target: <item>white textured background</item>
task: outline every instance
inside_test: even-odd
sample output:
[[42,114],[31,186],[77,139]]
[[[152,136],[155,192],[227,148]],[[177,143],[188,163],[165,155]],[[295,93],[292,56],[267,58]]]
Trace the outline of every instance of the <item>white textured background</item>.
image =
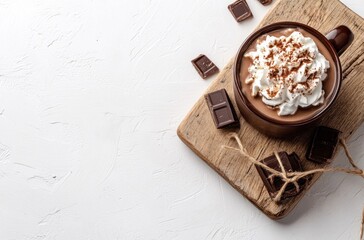
[[[34,240],[167,239],[281,239],[358,239],[361,215],[364,199],[363,181],[359,178],[338,174],[324,176],[306,196],[292,214],[280,222],[270,220],[245,199],[179,141],[176,135],[176,127],[212,80],[202,81],[189,61],[200,53],[206,53],[221,69],[234,54],[242,42],[270,8],[261,6],[256,0],[248,0],[255,17],[241,24],[236,23],[227,9],[230,0],[101,0],[0,0],[0,240]],[[350,148],[355,159],[363,159],[364,153],[363,143],[364,126],[350,140]],[[364,6],[361,1],[345,0],[344,2],[364,17]],[[337,163],[348,167],[341,153]]]

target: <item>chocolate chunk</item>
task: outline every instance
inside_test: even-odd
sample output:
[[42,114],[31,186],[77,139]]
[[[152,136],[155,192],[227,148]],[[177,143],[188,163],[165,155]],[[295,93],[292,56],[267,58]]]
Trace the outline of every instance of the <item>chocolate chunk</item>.
[[248,18],[253,16],[251,11],[246,1],[244,0],[239,0],[228,6],[228,8],[238,23]]
[[236,113],[228,95],[225,89],[222,89],[205,95],[205,98],[207,102],[208,106],[215,124],[218,129],[230,127],[239,127],[240,123]]
[[196,58],[191,61],[193,65],[199,74],[203,79],[205,79],[209,77],[218,72],[219,72],[219,70],[215,64],[207,57],[205,55],[201,54]]
[[336,151],[339,140],[340,131],[328,127],[318,126],[315,131],[312,138],[311,143],[307,151],[306,155],[306,159],[317,163],[328,163],[333,157]]
[[[272,177],[272,173],[268,171],[257,165],[256,164],[256,168],[268,192],[272,199],[276,196],[284,184],[284,182],[281,177],[273,176]],[[282,162],[284,168],[286,172],[302,172],[303,170],[301,165],[300,160],[296,153],[293,153],[289,155],[285,152],[279,152],[278,154]],[[288,184],[281,198],[280,202],[281,202],[300,193],[304,188],[309,178],[302,178],[298,180],[299,187],[299,191],[297,191],[296,186],[292,183]],[[269,167],[278,171],[282,172],[279,162],[274,154],[260,161]]]
[[266,5],[268,5],[272,3],[272,0],[258,0],[261,4]]

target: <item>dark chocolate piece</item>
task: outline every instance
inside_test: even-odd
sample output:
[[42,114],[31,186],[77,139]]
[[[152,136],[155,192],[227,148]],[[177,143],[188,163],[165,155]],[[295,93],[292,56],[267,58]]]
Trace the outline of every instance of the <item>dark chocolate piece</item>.
[[199,55],[199,56],[191,61],[193,65],[199,74],[203,79],[205,79],[209,77],[218,72],[219,72],[219,69],[217,67],[209,58],[202,54]]
[[268,5],[272,3],[272,0],[258,0],[261,4],[266,5]]
[[[268,171],[257,165],[256,164],[256,168],[268,192],[272,199],[276,196],[284,184],[284,181],[279,177],[273,177],[271,172]],[[278,154],[282,162],[284,168],[286,172],[302,172],[303,170],[301,165],[300,160],[296,153],[293,153],[289,155],[285,152],[279,152]],[[300,193],[304,188],[307,182],[308,178],[301,178],[298,182],[300,188],[298,192],[293,183],[288,184],[281,198],[280,202],[281,202]],[[269,167],[278,171],[283,172],[278,161],[274,154],[260,161]]]
[[315,131],[312,138],[311,143],[307,151],[306,155],[306,159],[317,163],[328,163],[333,157],[336,151],[339,140],[340,131],[328,127],[318,126]]
[[215,124],[218,129],[230,127],[239,127],[240,123],[234,108],[227,93],[225,89],[222,89],[205,95],[205,98],[209,107],[211,114]]
[[238,23],[248,18],[253,16],[251,11],[246,1],[244,0],[239,0],[228,6],[228,8]]

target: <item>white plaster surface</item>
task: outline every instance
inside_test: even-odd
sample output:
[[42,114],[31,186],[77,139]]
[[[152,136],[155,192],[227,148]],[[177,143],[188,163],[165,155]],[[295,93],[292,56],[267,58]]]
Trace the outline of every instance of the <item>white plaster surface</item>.
[[[237,192],[187,148],[176,136],[177,126],[212,80],[201,80],[189,61],[200,53],[205,53],[222,69],[242,42],[268,11],[269,7],[264,7],[254,0],[248,0],[255,17],[241,24],[236,23],[227,9],[228,0],[102,0],[0,0],[0,240],[34,240],[167,239],[281,239],[358,239],[362,208],[364,207],[364,185],[361,179],[340,174],[326,175],[314,186],[291,215],[279,222],[271,221]],[[364,126],[350,139],[350,149],[355,159],[364,159]],[[345,0],[344,2],[360,15],[364,16],[363,1]],[[336,162],[337,165],[348,166],[342,152]]]

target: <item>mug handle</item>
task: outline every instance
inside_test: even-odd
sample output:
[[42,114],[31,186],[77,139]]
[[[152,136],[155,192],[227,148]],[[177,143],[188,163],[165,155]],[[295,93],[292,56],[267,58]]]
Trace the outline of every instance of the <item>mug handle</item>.
[[327,34],[326,33],[326,37],[335,49],[340,57],[351,44],[352,43],[354,38],[354,34],[352,32],[348,27],[342,25],[334,29]]

